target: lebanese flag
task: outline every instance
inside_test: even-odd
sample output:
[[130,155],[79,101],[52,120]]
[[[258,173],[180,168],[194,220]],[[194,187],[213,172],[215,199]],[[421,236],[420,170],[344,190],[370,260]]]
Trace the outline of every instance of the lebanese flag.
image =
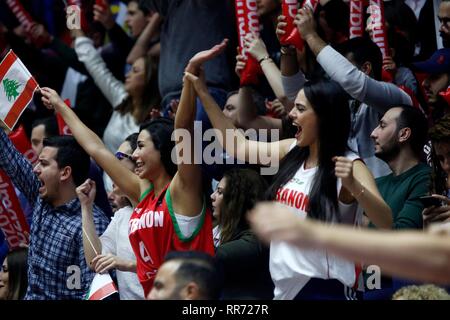
[[[57,123],[58,125],[59,135],[72,135],[72,133],[70,129],[60,114],[61,113],[56,113]],[[70,99],[65,99],[64,101],[67,107],[71,108],[71,104]]]
[[34,92],[38,86],[36,81],[14,52],[11,49],[0,64],[0,118],[11,131],[14,126],[23,112],[32,99]]
[[103,300],[112,295],[113,294],[118,293],[117,287],[115,285],[109,273],[101,274],[97,273],[94,278],[92,282],[88,293],[85,300]]

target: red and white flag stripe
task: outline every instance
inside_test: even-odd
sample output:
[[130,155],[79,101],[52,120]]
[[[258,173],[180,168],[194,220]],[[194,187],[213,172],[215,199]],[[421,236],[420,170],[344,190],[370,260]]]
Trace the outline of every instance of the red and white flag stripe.
[[0,118],[11,131],[14,126],[25,109],[32,99],[34,92],[38,86],[38,84],[31,74],[11,49],[0,64]]

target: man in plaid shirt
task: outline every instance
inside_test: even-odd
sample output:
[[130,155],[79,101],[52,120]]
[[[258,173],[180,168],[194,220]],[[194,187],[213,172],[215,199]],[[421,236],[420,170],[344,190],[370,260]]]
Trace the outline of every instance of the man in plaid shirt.
[[[94,274],[89,268],[85,260],[82,237],[82,227],[80,203],[77,197],[75,188],[87,179],[90,161],[89,157],[77,143],[73,137],[67,136],[53,137],[44,140],[44,147],[39,156],[39,161],[35,168],[17,151],[3,130],[0,130],[0,166],[8,175],[16,186],[26,197],[33,209],[28,260],[28,286],[25,299],[83,299],[92,281]],[[100,236],[108,226],[109,220],[99,208],[94,206],[94,220],[97,232]]]

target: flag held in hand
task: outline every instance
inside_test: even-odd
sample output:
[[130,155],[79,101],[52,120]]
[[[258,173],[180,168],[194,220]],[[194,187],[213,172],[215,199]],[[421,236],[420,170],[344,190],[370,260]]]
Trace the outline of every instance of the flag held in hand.
[[117,288],[114,283],[109,273],[101,274],[96,273],[94,278],[92,282],[88,293],[85,300],[103,300],[112,295],[118,292]]
[[36,81],[14,52],[11,49],[0,64],[0,118],[11,131],[12,129],[25,109],[32,99],[34,92],[38,86]]

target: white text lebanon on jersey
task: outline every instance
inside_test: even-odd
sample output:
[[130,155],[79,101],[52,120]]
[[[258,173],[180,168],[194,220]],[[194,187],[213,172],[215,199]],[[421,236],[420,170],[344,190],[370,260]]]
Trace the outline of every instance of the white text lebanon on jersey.
[[287,188],[279,188],[276,195],[276,201],[283,204],[299,209],[306,212],[306,210],[309,200],[308,196],[301,192]]
[[[136,230],[148,228],[159,227],[163,227],[164,215],[164,211],[157,211],[147,210],[138,218],[134,218],[130,219],[129,224],[129,232],[130,234],[136,231]],[[136,207],[137,214],[139,209],[137,208]]]

